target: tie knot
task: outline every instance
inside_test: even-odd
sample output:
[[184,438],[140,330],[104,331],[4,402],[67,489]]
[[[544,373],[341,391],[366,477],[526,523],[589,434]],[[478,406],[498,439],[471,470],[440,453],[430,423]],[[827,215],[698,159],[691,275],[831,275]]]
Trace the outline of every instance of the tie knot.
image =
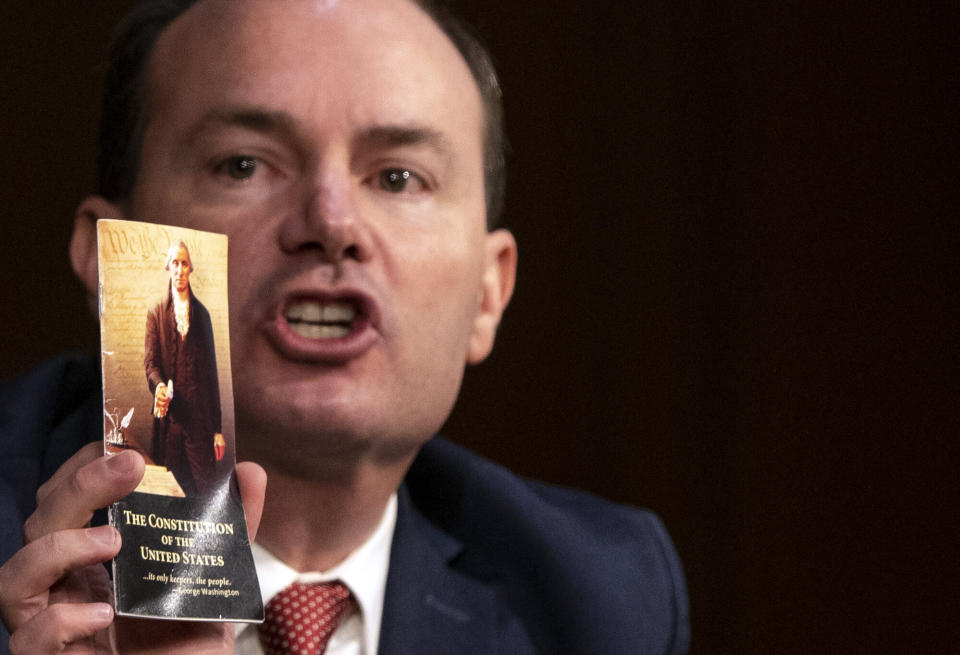
[[342,583],[337,581],[323,584],[306,584],[295,582],[274,596],[265,606],[265,620],[258,628],[265,655],[318,655],[323,653],[330,638],[351,602],[350,590]]

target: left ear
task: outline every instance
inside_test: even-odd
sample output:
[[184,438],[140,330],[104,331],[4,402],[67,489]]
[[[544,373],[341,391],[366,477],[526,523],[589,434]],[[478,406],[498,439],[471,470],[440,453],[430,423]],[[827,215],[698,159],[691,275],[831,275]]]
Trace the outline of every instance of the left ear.
[[497,328],[514,289],[517,263],[517,246],[513,235],[505,229],[498,229],[488,233],[485,237],[485,264],[478,304],[478,309],[468,347],[466,363],[475,364],[484,360],[492,350]]

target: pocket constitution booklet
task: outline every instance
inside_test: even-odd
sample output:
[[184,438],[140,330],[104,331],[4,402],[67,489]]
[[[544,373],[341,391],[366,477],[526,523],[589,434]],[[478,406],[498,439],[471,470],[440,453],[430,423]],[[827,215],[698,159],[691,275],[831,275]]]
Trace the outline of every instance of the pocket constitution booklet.
[[147,463],[145,476],[134,492],[109,508],[110,521],[122,534],[123,546],[113,562],[114,603],[118,615],[179,619],[255,622],[263,620],[263,607],[235,473],[235,437],[227,294],[227,236],[156,224],[103,219],[97,223],[104,428],[104,447],[108,457],[130,448],[140,453]]

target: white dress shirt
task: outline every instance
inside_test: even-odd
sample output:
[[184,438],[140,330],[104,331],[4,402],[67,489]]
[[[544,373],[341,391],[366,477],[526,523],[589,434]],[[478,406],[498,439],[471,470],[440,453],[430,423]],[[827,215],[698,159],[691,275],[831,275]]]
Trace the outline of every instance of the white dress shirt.
[[[389,500],[379,524],[367,541],[334,568],[324,572],[297,572],[258,544],[253,544],[252,549],[264,605],[275,595],[290,584],[297,581],[307,584],[340,580],[350,589],[356,602],[344,617],[328,643],[325,655],[376,655],[377,651],[390,552],[397,515],[397,498],[395,493]],[[263,655],[256,624],[236,624],[235,653],[242,655]]]

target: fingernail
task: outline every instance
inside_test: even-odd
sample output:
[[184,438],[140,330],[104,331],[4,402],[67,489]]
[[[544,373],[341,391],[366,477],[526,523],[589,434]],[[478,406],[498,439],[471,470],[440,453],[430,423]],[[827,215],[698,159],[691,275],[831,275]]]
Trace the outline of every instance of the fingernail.
[[118,536],[118,532],[112,527],[108,525],[88,529],[87,533],[90,538],[99,543],[106,546],[115,546]]
[[122,452],[115,455],[110,455],[108,459],[108,467],[114,472],[123,474],[128,472],[132,469],[134,462],[132,453],[126,452]]
[[113,617],[113,609],[109,604],[103,603],[92,604],[90,609],[92,615],[91,619],[106,621]]

